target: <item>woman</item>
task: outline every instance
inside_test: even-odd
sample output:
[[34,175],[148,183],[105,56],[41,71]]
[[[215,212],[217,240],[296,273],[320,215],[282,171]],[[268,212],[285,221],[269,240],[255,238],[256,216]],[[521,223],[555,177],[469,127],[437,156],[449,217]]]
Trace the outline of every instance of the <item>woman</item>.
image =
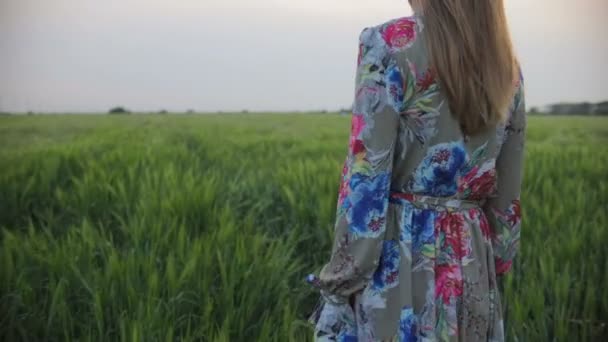
[[342,174],[337,206],[334,242],[330,259],[318,275],[308,274],[307,281],[320,291],[319,303],[308,319],[315,326],[315,340],[366,341],[504,341],[503,306],[496,279],[510,272],[519,247],[520,225],[520,195],[526,122],[523,81],[511,44],[502,1],[452,0],[414,0],[414,16],[396,19],[364,30],[361,34],[349,147]]

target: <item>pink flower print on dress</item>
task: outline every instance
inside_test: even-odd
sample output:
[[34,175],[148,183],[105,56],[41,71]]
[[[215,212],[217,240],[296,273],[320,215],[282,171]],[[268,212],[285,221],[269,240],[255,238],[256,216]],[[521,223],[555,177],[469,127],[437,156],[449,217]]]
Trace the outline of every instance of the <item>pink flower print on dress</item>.
[[397,50],[404,49],[410,46],[415,41],[416,37],[416,21],[410,18],[401,18],[392,23],[386,27],[382,33],[382,37],[391,50]]

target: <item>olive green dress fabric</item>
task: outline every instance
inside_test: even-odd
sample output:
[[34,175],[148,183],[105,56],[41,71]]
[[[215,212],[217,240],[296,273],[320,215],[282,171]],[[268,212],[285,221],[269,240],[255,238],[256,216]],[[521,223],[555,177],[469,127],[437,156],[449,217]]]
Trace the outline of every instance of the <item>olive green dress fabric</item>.
[[318,273],[310,273],[305,280],[319,292],[317,305],[308,317],[318,341],[504,341],[503,304],[496,277],[511,272],[513,261],[518,252],[521,220],[519,198],[522,178],[524,143],[526,123],[523,76],[513,83],[514,96],[505,121],[473,137],[463,134],[430,68],[423,40],[425,18],[414,16],[392,20],[363,30],[360,36],[350,137],[341,176],[336,210],[335,235],[330,258]]

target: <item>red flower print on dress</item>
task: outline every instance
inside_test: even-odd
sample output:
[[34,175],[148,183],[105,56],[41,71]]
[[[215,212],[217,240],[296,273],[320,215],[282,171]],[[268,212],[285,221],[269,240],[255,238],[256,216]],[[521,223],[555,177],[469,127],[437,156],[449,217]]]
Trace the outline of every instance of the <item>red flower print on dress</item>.
[[451,297],[457,297],[461,296],[463,292],[462,283],[462,273],[459,264],[445,264],[443,265],[437,265],[435,269],[435,298],[441,298],[444,303],[449,303]]
[[362,140],[358,139],[356,139],[353,144],[353,146],[351,150],[351,152],[355,155],[359,154],[365,151],[365,147]]
[[521,211],[520,200],[516,199],[512,203],[508,211],[507,217],[507,221],[513,226],[518,225],[521,219]]
[[361,62],[365,51],[365,47],[363,43],[360,43],[359,46],[359,48],[357,60],[357,66],[361,65]]
[[474,167],[460,179],[459,184],[458,192],[463,193],[467,193],[467,199],[472,199],[472,200],[485,198],[493,193],[496,189],[496,171],[494,167],[484,167],[485,165],[481,167],[477,166]]
[[391,49],[396,50],[403,49],[409,47],[415,41],[416,37],[416,20],[409,18],[401,18],[390,24],[383,30],[382,35],[383,39]]
[[479,224],[482,235],[489,242],[491,238],[491,229],[490,224],[486,215],[480,208],[472,208],[468,210],[468,216],[471,221],[478,222]]
[[456,262],[463,259],[472,253],[470,244],[466,241],[467,237],[467,233],[465,231],[465,222],[463,214],[443,212],[439,217],[436,224],[438,228],[444,232],[445,238],[444,242],[453,252],[450,259]]
[[351,122],[351,131],[349,145],[349,152],[353,155],[363,152],[365,149],[363,142],[359,137],[361,132],[365,126],[365,120],[362,114],[353,114]]
[[372,218],[368,225],[369,230],[373,232],[379,232],[385,223],[385,218],[383,217]]
[[486,171],[472,181],[469,185],[471,191],[470,198],[473,199],[479,199],[484,198],[489,195],[493,193],[496,188],[496,173],[495,169],[491,169]]
[[349,172],[348,161],[347,159],[344,163],[342,171],[341,178],[340,186],[339,190],[338,207],[342,207],[344,200],[347,196],[349,192],[349,178],[348,174]]
[[433,72],[429,69],[426,71],[417,79],[416,84],[420,92],[421,91],[425,91],[429,89],[435,82],[435,78]]
[[497,275],[507,273],[511,269],[514,257],[519,248],[521,216],[520,203],[519,198],[512,201],[507,210],[503,211],[493,208],[493,214],[496,218],[497,226],[496,231],[492,231],[491,237],[495,252],[495,267]]
[[495,258],[495,273],[498,275],[504,274],[508,272],[512,267],[512,260],[506,261],[500,258]]
[[479,217],[479,222],[481,231],[484,238],[489,239],[491,238],[491,228],[489,222],[485,213],[480,212],[475,209],[471,209],[478,213]]
[[515,78],[513,81],[513,85],[516,89],[519,88],[522,82],[521,75],[520,76],[520,77]]

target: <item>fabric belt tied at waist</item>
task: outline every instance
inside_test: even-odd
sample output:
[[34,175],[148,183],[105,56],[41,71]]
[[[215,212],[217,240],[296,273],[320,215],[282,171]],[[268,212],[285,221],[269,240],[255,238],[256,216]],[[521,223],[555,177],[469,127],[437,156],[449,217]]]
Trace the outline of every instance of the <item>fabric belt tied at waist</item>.
[[391,190],[390,193],[389,201],[394,203],[403,204],[408,203],[420,208],[426,209],[427,208],[437,208],[451,211],[458,210],[463,210],[482,207],[486,200],[469,200],[450,197],[435,197],[424,195],[395,191]]

